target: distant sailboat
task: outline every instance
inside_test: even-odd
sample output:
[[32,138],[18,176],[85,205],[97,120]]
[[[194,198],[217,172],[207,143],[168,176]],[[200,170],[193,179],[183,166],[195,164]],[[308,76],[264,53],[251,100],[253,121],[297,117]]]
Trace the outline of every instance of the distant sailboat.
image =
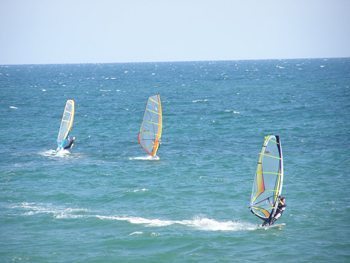
[[75,104],[74,100],[67,100],[64,111],[60,126],[60,127],[57,139],[57,151],[59,151],[63,149],[66,149],[71,147],[74,141],[74,137],[73,139],[69,138],[69,134],[72,129],[73,125],[75,110]]
[[278,199],[282,191],[284,171],[283,170],[283,159],[281,142],[279,136],[275,135],[270,135],[265,137],[262,149],[259,155],[255,179],[253,185],[250,203],[250,208],[252,213],[264,221],[274,217],[278,203]]
[[138,136],[138,141],[141,146],[146,152],[149,156],[160,159],[156,155],[158,150],[162,133],[162,108],[161,104],[160,95],[155,95],[150,97],[149,96],[146,106],[140,130]]

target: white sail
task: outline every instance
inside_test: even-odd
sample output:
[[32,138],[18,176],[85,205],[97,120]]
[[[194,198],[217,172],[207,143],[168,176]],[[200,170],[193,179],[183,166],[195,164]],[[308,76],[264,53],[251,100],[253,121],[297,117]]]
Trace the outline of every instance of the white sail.
[[75,104],[74,100],[67,100],[63,114],[57,139],[57,144],[59,148],[64,146],[63,145],[63,144],[72,128],[74,119],[75,109]]

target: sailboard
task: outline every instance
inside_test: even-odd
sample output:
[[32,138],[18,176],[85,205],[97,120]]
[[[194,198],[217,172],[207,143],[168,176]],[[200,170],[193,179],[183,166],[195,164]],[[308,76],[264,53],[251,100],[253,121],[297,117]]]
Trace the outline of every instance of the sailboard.
[[250,200],[250,209],[253,214],[264,221],[274,216],[278,205],[279,197],[282,191],[284,171],[283,168],[283,159],[281,142],[279,136],[275,135],[269,135],[265,137],[261,151],[259,155],[257,167]]
[[160,95],[156,95],[149,97],[147,102],[146,107],[144,114],[143,119],[138,136],[138,141],[141,146],[146,152],[146,153],[152,157],[156,157],[159,146],[162,133],[162,108],[161,104]]
[[279,223],[281,224],[277,224],[262,226],[260,226],[259,229],[265,229],[265,230],[273,228],[283,229],[282,228],[287,224],[283,223]]
[[75,110],[75,104],[74,100],[67,100],[64,110],[57,139],[57,143],[58,149],[62,149],[64,146],[65,141],[67,138],[73,126]]

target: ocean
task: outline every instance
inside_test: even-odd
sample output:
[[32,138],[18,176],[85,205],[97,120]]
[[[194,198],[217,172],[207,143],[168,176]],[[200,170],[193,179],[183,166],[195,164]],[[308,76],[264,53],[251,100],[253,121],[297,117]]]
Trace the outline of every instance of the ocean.
[[[350,162],[350,58],[338,59],[321,59],[140,63],[110,64],[30,65],[0,65],[0,262],[254,262],[258,261],[297,262],[350,262],[350,211],[348,190],[350,186],[349,172]],[[268,134],[279,134],[283,148],[285,176],[282,195],[286,196],[287,209],[278,222],[286,224],[280,228],[261,229],[257,226],[262,223],[248,208],[258,157],[264,138]],[[136,140],[148,96],[160,93],[163,110],[163,128],[162,143],[158,151],[159,161],[144,160],[146,155]],[[77,138],[70,155],[58,156],[54,154],[59,126],[66,99],[74,99],[76,103],[75,123],[71,134]]]

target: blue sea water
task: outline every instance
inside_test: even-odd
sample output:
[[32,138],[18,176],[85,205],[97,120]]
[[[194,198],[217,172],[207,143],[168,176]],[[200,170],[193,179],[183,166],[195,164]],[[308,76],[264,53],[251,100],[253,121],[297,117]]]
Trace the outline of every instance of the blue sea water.
[[[350,59],[285,60],[204,62],[50,65],[0,66],[0,262],[254,262],[258,261],[309,262],[350,262],[350,213],[349,198],[350,134],[349,130],[350,100]],[[287,210],[278,222],[287,224],[281,228],[259,229],[260,220],[250,213],[248,207],[258,155],[266,134],[279,134],[282,142],[285,172],[283,192],[287,199]],[[163,129],[162,144],[158,152],[160,161],[141,160],[146,155],[136,141],[147,98],[157,93],[161,95],[163,107]],[[72,134],[78,138],[71,154],[57,157],[53,154],[61,118],[66,100],[72,98],[76,101],[76,115]]]

